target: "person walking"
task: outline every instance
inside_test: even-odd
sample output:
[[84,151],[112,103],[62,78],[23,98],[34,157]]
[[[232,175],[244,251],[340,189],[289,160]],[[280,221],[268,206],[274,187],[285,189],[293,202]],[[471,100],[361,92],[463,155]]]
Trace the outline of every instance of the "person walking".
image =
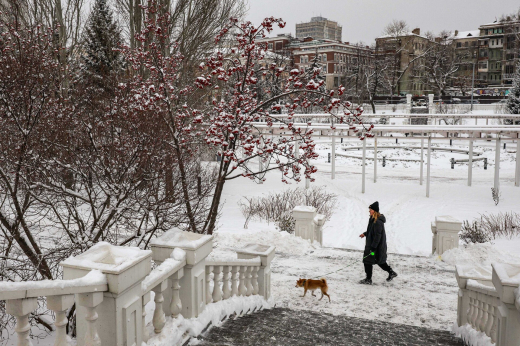
[[372,285],[372,277],[373,265],[379,265],[380,268],[386,271],[389,275],[386,281],[392,281],[397,275],[387,263],[387,250],[386,235],[384,225],[386,221],[385,216],[379,213],[379,204],[377,201],[369,206],[370,219],[368,224],[367,231],[360,235],[360,238],[366,238],[366,243],[364,251],[363,260],[366,276],[367,277],[358,283],[363,284]]

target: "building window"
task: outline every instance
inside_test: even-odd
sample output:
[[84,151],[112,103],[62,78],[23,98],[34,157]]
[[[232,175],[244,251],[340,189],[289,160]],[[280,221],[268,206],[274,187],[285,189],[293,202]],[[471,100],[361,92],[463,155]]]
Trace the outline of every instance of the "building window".
[[268,49],[271,50],[273,49],[273,43],[268,43]]

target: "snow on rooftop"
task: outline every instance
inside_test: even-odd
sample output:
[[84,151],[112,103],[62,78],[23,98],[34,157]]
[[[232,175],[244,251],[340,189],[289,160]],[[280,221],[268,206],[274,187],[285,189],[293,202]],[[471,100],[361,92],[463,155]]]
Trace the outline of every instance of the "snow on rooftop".
[[479,37],[480,35],[480,30],[472,30],[470,31],[465,31],[459,32],[455,37],[454,35],[453,39],[464,39],[474,37]]

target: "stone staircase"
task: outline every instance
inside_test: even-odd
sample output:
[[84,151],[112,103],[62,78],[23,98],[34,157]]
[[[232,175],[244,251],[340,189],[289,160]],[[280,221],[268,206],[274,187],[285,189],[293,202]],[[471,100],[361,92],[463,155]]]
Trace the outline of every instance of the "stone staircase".
[[464,346],[462,340],[445,331],[344,316],[335,316],[330,314],[283,308],[276,308],[257,312],[235,319],[229,319],[220,327],[214,327],[199,337],[196,344],[205,346],[216,345],[222,346],[229,345],[253,346],[260,345],[296,345],[300,346],[315,345],[346,345],[381,346],[399,345],[408,346],[428,346],[432,345],[443,346]]

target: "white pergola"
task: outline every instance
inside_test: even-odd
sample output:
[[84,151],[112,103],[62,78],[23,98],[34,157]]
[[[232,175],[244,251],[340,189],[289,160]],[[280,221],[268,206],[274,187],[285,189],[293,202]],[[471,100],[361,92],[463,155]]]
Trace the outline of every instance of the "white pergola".
[[[427,140],[427,148],[426,197],[430,196],[431,147],[432,139],[469,140],[468,187],[472,185],[473,141],[483,140],[487,141],[496,140],[495,159],[494,182],[495,189],[499,189],[500,144],[504,141],[516,142],[516,155],[515,186],[520,187],[520,126],[512,125],[487,125],[483,126],[469,125],[375,125],[372,131],[374,135],[374,182],[377,182],[377,138],[396,138],[421,139],[420,185],[423,185],[424,145],[424,140]],[[335,179],[336,138],[358,138],[358,135],[345,124],[336,124],[333,130],[329,124],[319,123],[294,123],[293,127],[307,130],[313,129],[313,137],[322,137],[331,138],[332,142],[331,153],[331,178]],[[258,131],[276,136],[292,136],[291,132],[286,129],[286,125],[282,123],[275,123],[270,128],[264,123],[254,123]],[[362,172],[362,193],[365,192],[366,169],[365,169],[367,142],[366,137],[363,141]],[[509,120],[512,115],[502,115]],[[299,149],[297,142],[295,148],[297,154]],[[467,119],[468,115],[457,115]],[[358,125],[357,129],[361,130],[362,126]],[[310,117],[316,115],[301,115]],[[520,114],[513,117],[520,118]],[[438,115],[444,117],[447,115]],[[308,180],[305,185],[308,186]]]

